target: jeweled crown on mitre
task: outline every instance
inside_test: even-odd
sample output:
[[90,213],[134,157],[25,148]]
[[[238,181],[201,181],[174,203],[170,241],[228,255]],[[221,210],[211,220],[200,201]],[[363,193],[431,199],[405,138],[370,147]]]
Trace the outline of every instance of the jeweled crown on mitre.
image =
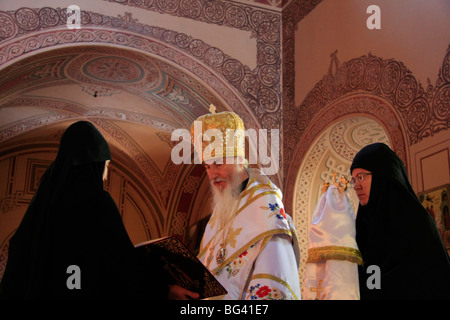
[[211,104],[210,109],[211,113],[206,114],[196,119],[191,127],[191,139],[198,157],[203,161],[223,159],[229,157],[240,157],[245,158],[245,127],[242,119],[236,113],[227,111],[218,113],[215,113],[215,106]]

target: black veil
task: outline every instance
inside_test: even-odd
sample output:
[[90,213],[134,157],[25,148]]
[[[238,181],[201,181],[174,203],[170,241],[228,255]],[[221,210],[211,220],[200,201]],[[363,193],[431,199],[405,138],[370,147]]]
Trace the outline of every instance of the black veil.
[[[17,230],[11,239],[7,264],[0,288],[0,297],[7,298],[105,298],[134,297],[144,294],[145,286],[150,280],[143,270],[138,270],[134,247],[124,227],[118,208],[109,194],[103,190],[103,172],[106,161],[111,159],[110,147],[102,135],[89,121],[79,121],[68,127],[61,138],[59,150],[55,160],[43,175],[39,186]],[[69,289],[66,282],[71,274],[66,269],[72,265],[78,266],[81,272],[81,289]]]
[[[450,299],[450,264],[448,255],[441,239],[434,220],[418,200],[409,181],[407,173],[402,161],[398,157],[389,147],[382,143],[376,143],[365,147],[357,153],[351,166],[351,171],[356,168],[362,168],[372,172],[372,181],[368,205],[363,206],[359,205],[356,221],[356,240],[365,264],[359,269],[361,299],[377,298],[384,299]],[[381,273],[381,289],[368,289],[367,280],[373,274],[366,269],[371,265],[379,266]]]

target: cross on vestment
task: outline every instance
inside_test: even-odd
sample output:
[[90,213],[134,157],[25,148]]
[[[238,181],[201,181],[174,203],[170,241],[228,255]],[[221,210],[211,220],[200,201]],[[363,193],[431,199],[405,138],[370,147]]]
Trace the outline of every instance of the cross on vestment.
[[312,292],[316,292],[316,298],[314,299],[319,300],[320,300],[324,298],[324,294],[321,298],[320,295],[321,291],[324,290],[322,287],[323,280],[319,280],[318,286],[315,288],[311,287],[310,290]]

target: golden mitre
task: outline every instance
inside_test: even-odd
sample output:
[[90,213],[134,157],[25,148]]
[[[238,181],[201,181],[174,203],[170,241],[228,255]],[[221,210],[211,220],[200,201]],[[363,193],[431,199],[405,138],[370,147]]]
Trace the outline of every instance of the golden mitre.
[[215,113],[215,107],[211,104],[210,109],[211,113],[201,116],[195,120],[191,127],[191,139],[198,157],[204,161],[215,160],[228,157],[240,157],[245,158],[245,128],[243,120],[235,113],[227,111],[218,113]]

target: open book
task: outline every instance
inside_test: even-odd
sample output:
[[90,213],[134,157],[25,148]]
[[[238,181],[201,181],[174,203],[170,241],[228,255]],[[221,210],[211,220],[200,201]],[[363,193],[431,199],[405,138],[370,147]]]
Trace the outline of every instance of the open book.
[[172,279],[174,283],[179,285],[187,289],[200,294],[200,299],[223,295],[227,293],[225,289],[194,254],[175,236],[170,236],[140,243],[135,246],[136,250],[153,261],[159,262],[168,273]]

